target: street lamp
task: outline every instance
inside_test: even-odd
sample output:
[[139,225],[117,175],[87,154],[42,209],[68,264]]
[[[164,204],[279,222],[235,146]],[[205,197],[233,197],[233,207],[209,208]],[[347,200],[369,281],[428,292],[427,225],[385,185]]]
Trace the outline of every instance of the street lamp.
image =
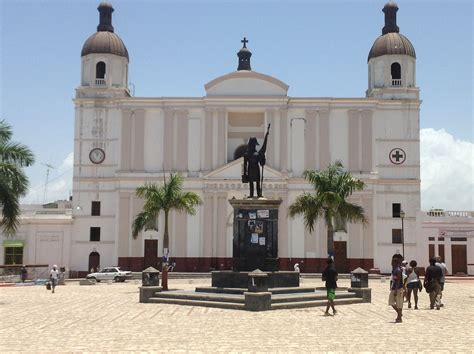
[[405,213],[402,209],[400,212],[400,215],[402,222],[401,238],[402,244],[402,253],[403,259],[405,259],[404,250],[405,246],[404,237],[404,221]]

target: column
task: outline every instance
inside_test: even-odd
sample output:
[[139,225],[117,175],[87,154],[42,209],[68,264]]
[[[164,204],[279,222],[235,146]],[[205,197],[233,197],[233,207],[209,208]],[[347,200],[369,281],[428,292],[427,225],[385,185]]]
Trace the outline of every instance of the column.
[[174,255],[177,257],[186,257],[187,255],[187,214],[184,212],[174,212],[175,216],[174,218],[176,225],[175,230],[176,230],[174,234],[170,236],[175,238],[175,248],[172,250]]
[[135,110],[132,114],[132,130],[133,134],[132,145],[133,157],[131,162],[133,171],[144,171],[144,147],[145,141],[144,137],[145,133],[145,110]]
[[204,148],[204,171],[212,171],[212,163],[213,143],[212,145],[213,139],[213,120],[212,109],[206,108],[205,111],[204,134],[204,142],[203,140]]
[[361,123],[362,145],[362,171],[367,172],[371,172],[373,169],[373,119],[373,111],[368,110],[364,110],[361,117],[362,121]]
[[319,111],[319,117],[318,121],[319,129],[319,169],[326,169],[331,161],[330,151],[329,134],[329,110]]
[[278,223],[278,258],[288,258],[289,256],[288,224],[288,197],[287,193],[280,195],[282,202],[279,208]]
[[177,157],[175,165],[176,170],[181,171],[188,171],[188,143],[189,139],[188,132],[188,125],[189,121],[188,116],[188,110],[176,110],[177,130],[177,147],[176,145],[177,153]]
[[164,119],[163,130],[164,134],[163,139],[163,167],[165,172],[169,172],[173,170],[173,166],[174,140],[174,110],[165,107],[164,112]]
[[269,136],[269,139],[267,143],[267,155],[266,153],[267,160],[267,164],[272,167],[277,168],[277,166],[275,163],[276,160],[275,155],[276,140],[275,127],[275,111],[272,109],[267,109],[265,113],[266,115],[266,123],[265,128],[270,124],[271,124],[271,128],[270,129],[272,130]]
[[316,169],[316,127],[317,111],[313,110],[306,110],[306,118],[305,141],[305,169]]
[[226,230],[228,206],[227,193],[219,193],[217,196],[217,232],[216,236],[217,240],[217,248],[216,257],[222,258],[226,256],[227,240]]
[[217,112],[218,131],[217,142],[217,167],[224,165],[227,161],[227,148],[226,144],[227,140],[227,113],[225,109],[219,109]]
[[120,192],[119,195],[118,225],[117,231],[118,233],[117,241],[118,245],[117,250],[117,257],[128,257],[129,252],[129,248],[130,228],[129,219],[130,221],[130,193]]
[[127,109],[122,110],[121,139],[121,158],[120,169],[123,171],[129,171],[131,167],[130,165],[131,155],[131,110]]
[[361,171],[359,161],[360,157],[359,153],[360,145],[360,115],[359,111],[353,110],[348,110],[348,141],[348,171]]
[[140,257],[144,256],[142,250],[143,242],[144,242],[142,237],[137,237],[137,239],[133,239],[131,233],[133,222],[138,213],[142,211],[144,203],[143,199],[140,198],[134,195],[131,195],[131,199],[132,203],[131,202],[132,209],[131,216],[127,230],[129,230],[128,234],[129,239],[131,239],[131,250],[130,255],[133,257]]
[[203,249],[202,253],[203,257],[212,257],[213,241],[213,231],[214,217],[213,198],[213,194],[205,191],[203,201],[203,210],[204,214],[203,221],[204,225],[203,226],[203,241],[202,245]]
[[280,108],[279,112],[280,114],[280,169],[283,171],[288,171],[288,110],[285,106],[285,108]]

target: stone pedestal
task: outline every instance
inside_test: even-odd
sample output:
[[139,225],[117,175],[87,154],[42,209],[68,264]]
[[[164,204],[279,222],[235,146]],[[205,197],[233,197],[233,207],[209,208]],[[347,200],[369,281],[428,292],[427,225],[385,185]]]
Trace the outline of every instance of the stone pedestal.
[[234,199],[228,200],[234,209],[233,232],[233,270],[238,272],[243,271],[251,271],[258,269],[265,271],[279,271],[278,246],[278,210],[281,200],[271,200],[262,198],[258,199]]
[[162,291],[162,287],[160,286],[141,286],[143,287],[139,287],[139,294],[140,292],[139,298],[139,302],[142,303],[147,303],[150,298],[156,293],[154,292],[160,292]]
[[349,288],[348,291],[351,292],[355,293],[355,296],[359,298],[362,298],[364,303],[371,303],[371,288],[361,288],[357,287],[359,288]]
[[249,283],[248,288],[249,292],[267,292],[269,287],[268,276],[268,274],[259,270],[255,270],[255,271],[249,273],[248,275],[249,279]]
[[354,288],[367,288],[368,286],[368,272],[363,269],[359,267],[351,272],[351,287]]
[[244,294],[245,298],[245,302],[244,306],[245,310],[252,311],[264,311],[271,310],[271,292],[245,292]]

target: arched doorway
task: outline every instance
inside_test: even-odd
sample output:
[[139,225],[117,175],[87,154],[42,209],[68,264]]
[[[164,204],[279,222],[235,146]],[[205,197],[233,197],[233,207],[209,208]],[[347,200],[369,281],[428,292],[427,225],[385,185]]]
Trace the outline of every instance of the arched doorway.
[[97,271],[100,265],[100,255],[98,252],[94,251],[89,254],[89,263],[88,272],[93,270],[94,272]]

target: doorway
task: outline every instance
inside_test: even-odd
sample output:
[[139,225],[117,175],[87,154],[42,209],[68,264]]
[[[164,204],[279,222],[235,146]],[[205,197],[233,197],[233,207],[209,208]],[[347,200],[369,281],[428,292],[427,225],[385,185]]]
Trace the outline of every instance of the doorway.
[[145,239],[144,252],[144,269],[145,269],[151,266],[157,269],[158,265],[158,240],[150,239],[146,240]]
[[466,245],[451,245],[452,259],[452,274],[454,275],[457,273],[462,273],[467,274],[467,250]]
[[338,273],[347,273],[349,272],[348,268],[347,253],[347,242],[345,241],[334,241],[334,261],[336,269]]
[[95,272],[98,271],[100,264],[100,255],[99,253],[94,251],[89,254],[89,267],[87,271]]

